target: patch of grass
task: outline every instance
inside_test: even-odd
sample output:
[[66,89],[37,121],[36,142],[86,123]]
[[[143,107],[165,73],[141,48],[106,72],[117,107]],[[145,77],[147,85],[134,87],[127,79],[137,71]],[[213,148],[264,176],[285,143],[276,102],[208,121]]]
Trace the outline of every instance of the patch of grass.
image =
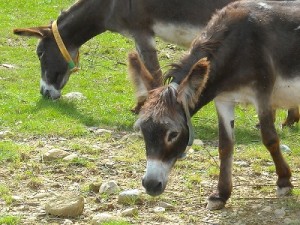
[[300,188],[294,188],[292,191],[293,195],[298,196],[300,197]]
[[0,215],[0,224],[11,225],[15,225],[20,224],[20,217],[8,215]]
[[125,221],[119,220],[113,220],[115,221],[104,222],[100,224],[107,225],[131,225],[131,223]]
[[10,141],[0,141],[0,162],[16,162],[20,160],[19,146]]
[[88,167],[90,163],[87,159],[81,158],[76,158],[74,159],[70,162],[69,163],[70,166],[87,167]]
[[0,184],[0,198],[4,200],[6,204],[11,204],[13,201],[13,199],[10,191],[8,187],[5,185]]

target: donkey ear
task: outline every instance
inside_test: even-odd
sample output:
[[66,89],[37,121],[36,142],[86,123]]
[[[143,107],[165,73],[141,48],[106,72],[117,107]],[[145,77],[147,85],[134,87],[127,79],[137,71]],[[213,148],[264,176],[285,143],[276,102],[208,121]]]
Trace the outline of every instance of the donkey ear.
[[153,78],[140,59],[137,52],[132,52],[128,54],[128,59],[129,69],[128,69],[131,80],[135,88],[137,100],[139,104],[143,105],[144,102],[148,96],[148,92],[150,91],[152,86]]
[[210,64],[207,58],[201,58],[197,63],[193,65],[187,76],[178,87],[178,94],[177,101],[188,105],[192,108],[194,108],[195,104],[197,101],[201,93],[205,86],[206,82],[207,82],[210,69]]
[[30,37],[43,38],[47,36],[51,33],[51,30],[49,26],[40,26],[42,27],[26,28],[18,28],[13,30],[13,33],[17,35]]

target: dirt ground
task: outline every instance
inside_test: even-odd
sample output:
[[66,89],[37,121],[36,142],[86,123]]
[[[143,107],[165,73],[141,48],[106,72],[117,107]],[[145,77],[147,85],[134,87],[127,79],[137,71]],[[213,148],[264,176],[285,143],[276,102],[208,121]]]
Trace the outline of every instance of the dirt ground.
[[[142,140],[135,135],[124,132],[115,132],[109,135],[91,133],[91,137],[67,139],[57,137],[20,139],[16,141],[21,145],[28,146],[32,149],[29,154],[23,153],[19,164],[7,163],[0,165],[0,183],[8,186],[15,201],[8,205],[0,198],[0,215],[14,215],[22,217],[20,224],[90,224],[93,216],[102,212],[107,212],[115,216],[130,206],[120,205],[117,201],[117,194],[106,196],[90,191],[88,186],[92,183],[115,180],[119,186],[121,190],[138,189],[143,190],[141,180],[146,166]],[[254,172],[251,168],[251,163],[254,159],[244,162],[236,160],[233,173],[234,186],[232,196],[223,210],[210,211],[205,208],[207,196],[216,188],[217,176],[207,175],[207,171],[217,160],[217,156],[213,159],[207,151],[190,151],[187,158],[178,162],[172,172],[165,193],[159,197],[153,198],[144,193],[142,202],[134,206],[138,208],[138,215],[133,217],[122,217],[131,224],[241,224],[300,224],[300,194],[278,199],[275,190],[276,175],[266,170],[260,173]],[[70,192],[83,195],[85,199],[85,207],[82,215],[75,218],[61,218],[50,215],[45,212],[45,203],[54,196]],[[53,148],[59,148],[71,152],[76,152],[81,160],[66,162],[59,160],[48,162],[42,160],[43,153]],[[162,202],[170,204],[174,207],[161,213],[154,210]],[[293,184],[298,188],[300,172],[298,168],[293,168]],[[217,143],[204,143],[204,148],[213,146]],[[267,161],[266,166],[273,162]]]

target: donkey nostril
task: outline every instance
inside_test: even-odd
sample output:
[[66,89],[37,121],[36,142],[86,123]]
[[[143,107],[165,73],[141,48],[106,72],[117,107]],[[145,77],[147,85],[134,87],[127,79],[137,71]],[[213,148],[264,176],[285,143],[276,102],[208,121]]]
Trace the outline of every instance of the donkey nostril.
[[162,182],[158,182],[158,183],[155,189],[157,190],[161,190],[162,188]]

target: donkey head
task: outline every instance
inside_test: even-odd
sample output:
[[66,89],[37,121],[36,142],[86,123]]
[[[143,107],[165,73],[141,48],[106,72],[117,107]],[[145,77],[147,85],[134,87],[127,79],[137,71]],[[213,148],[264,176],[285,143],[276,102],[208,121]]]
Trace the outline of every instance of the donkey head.
[[[39,27],[21,29],[14,29],[14,34],[22,36],[35,37],[40,39],[36,51],[37,55],[40,61],[41,69],[41,73],[40,92],[43,96],[55,99],[59,98],[61,95],[61,90],[67,82],[71,73],[67,63],[59,49],[57,44],[54,38],[51,26],[43,26]],[[70,52],[73,58],[77,53],[77,49]]]
[[193,109],[202,90],[208,78],[209,64],[205,58],[198,61],[191,69],[184,80],[179,85],[174,83],[153,90],[149,90],[151,80],[148,72],[139,59],[137,53],[131,53],[129,56],[129,72],[135,86],[138,99],[143,105],[139,114],[139,119],[135,122],[135,127],[139,129],[143,136],[146,148],[146,153],[147,163],[146,172],[143,178],[142,183],[147,193],[153,196],[160,195],[164,190],[168,180],[168,176],[173,166],[180,155],[183,154],[188,145],[191,134],[190,123],[190,115],[189,110]]

